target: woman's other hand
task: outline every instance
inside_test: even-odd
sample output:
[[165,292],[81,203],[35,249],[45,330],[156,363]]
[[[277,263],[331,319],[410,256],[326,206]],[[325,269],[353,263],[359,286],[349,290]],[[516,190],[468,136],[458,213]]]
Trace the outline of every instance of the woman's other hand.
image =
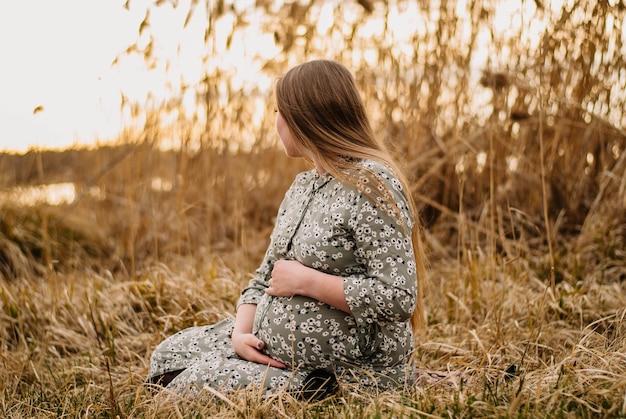
[[237,311],[234,328],[231,337],[233,348],[240,357],[248,361],[279,368],[288,368],[285,364],[266,355],[261,352],[266,344],[252,333],[254,317],[256,312],[256,305],[252,304],[241,304]]
[[283,369],[287,368],[287,366],[281,362],[274,359],[266,355],[261,352],[265,345],[263,341],[259,339],[252,333],[245,333],[233,332],[232,337],[232,342],[235,352],[242,358],[248,361]]

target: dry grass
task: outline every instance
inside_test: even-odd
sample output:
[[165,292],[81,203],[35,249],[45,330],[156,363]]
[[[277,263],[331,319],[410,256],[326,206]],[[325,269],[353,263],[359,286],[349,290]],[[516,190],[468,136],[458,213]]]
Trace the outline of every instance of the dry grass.
[[211,402],[154,399],[152,391],[143,385],[150,350],[163,338],[189,325],[212,323],[234,313],[234,304],[253,264],[262,256],[264,237],[249,230],[250,241],[259,242],[246,254],[236,245],[186,256],[172,254],[159,261],[147,258],[132,276],[120,268],[93,270],[69,266],[32,277],[4,277],[0,289],[2,386],[0,410],[5,417],[60,417],[64,416],[129,417],[283,417],[498,416],[619,416],[625,414],[626,368],[626,282],[607,277],[607,261],[575,282],[566,278],[552,289],[545,277],[538,275],[533,257],[520,257],[514,260],[492,259],[484,252],[467,250],[461,260],[433,260],[432,275],[428,288],[429,328],[419,342],[415,360],[424,368],[464,372],[471,379],[462,386],[428,386],[418,389],[375,395],[348,387],[337,399],[311,406],[296,402],[288,396],[264,401],[255,394],[209,395]]
[[[466,2],[466,7],[399,0],[400,8],[418,4],[421,20],[401,51],[392,24],[373,34],[362,32],[363,22],[390,13],[391,6],[371,1],[342,2],[358,19],[338,6],[331,11],[335,21],[323,34],[315,24],[320,9],[318,3],[289,4],[262,19],[267,30],[274,32],[284,52],[262,68],[269,75],[281,72],[291,60],[322,55],[339,58],[354,68],[378,130],[410,172],[422,211],[431,267],[426,290],[429,329],[419,339],[415,359],[422,368],[463,373],[468,381],[374,394],[346,387],[338,397],[318,404],[303,404],[283,395],[263,400],[257,393],[207,394],[207,400],[180,400],[157,397],[143,384],[150,350],[165,337],[189,325],[209,324],[233,314],[238,294],[261,259],[279,200],[304,163],[287,159],[273,140],[273,110],[254,125],[259,90],[231,89],[229,71],[210,70],[196,87],[199,109],[189,117],[177,99],[156,105],[126,104],[137,123],[119,138],[119,146],[60,152],[31,152],[24,156],[0,155],[0,416],[12,417],[626,417],[626,85],[623,36],[626,8],[622,2],[568,1],[559,10],[540,2],[522,2],[532,13],[504,32],[495,29],[499,4],[487,0]],[[76,187],[77,199],[69,204],[24,206],[2,199],[13,187],[71,181]],[[245,27],[245,11],[225,7],[224,2],[206,2],[211,20],[205,39],[209,57],[219,49],[213,23],[225,14],[238,13],[232,36]],[[529,22],[545,23],[536,42],[529,38]],[[475,62],[486,35],[487,62]],[[234,139],[251,137],[259,139],[240,148]],[[171,151],[158,149],[173,138],[177,140]],[[370,54],[374,44],[374,64],[358,58]],[[153,61],[153,50],[137,50]]]

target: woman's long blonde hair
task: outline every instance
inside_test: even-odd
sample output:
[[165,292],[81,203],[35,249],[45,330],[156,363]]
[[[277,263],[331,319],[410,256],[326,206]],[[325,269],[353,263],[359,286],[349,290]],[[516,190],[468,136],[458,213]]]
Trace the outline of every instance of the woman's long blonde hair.
[[[378,186],[383,186],[383,192],[372,201],[385,206],[385,210],[397,208],[396,203],[391,201],[391,194],[384,184],[373,172],[369,173],[359,166],[357,160],[366,159],[377,161],[389,167],[397,176],[407,197],[414,220],[411,234],[417,270],[417,294],[416,307],[410,320],[415,334],[424,331],[425,323],[423,296],[423,283],[426,279],[426,258],[421,237],[421,225],[408,182],[384,144],[375,137],[361,97],[354,78],[347,68],[341,64],[331,60],[314,60],[294,67],[278,80],[276,87],[276,98],[278,110],[297,141],[296,147],[300,147],[303,155],[311,156],[320,167],[335,177],[351,184],[363,192],[362,177],[366,176],[374,186],[370,190],[378,194]],[[402,218],[399,211],[394,211],[400,224],[408,228]]]

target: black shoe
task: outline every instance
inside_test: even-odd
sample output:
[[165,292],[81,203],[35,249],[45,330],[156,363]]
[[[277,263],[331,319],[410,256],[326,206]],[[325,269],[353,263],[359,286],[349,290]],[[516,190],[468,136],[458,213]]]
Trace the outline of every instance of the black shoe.
[[320,401],[332,396],[338,392],[339,386],[337,379],[333,373],[322,369],[317,369],[312,372],[305,378],[302,389],[297,393],[297,398],[303,401],[313,402]]
[[179,370],[171,371],[163,374],[152,377],[147,379],[147,383],[157,385],[163,387],[167,387],[168,384],[181,373],[186,369],[181,369]]

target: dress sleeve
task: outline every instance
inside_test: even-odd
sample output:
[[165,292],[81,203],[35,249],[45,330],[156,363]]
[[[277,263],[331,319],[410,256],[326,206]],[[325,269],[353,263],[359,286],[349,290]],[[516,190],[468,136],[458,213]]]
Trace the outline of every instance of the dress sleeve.
[[390,214],[373,203],[370,198],[362,194],[357,195],[356,202],[351,206],[349,226],[355,245],[354,254],[360,265],[364,267],[364,272],[344,277],[344,291],[346,300],[358,324],[406,321],[411,317],[415,306],[417,290],[416,266],[410,231],[413,225],[413,221],[406,197],[398,185],[390,181],[388,185],[404,221],[403,226]]
[[261,264],[248,284],[242,291],[236,306],[238,307],[242,304],[257,304],[261,298],[265,293],[264,291],[268,286],[268,282],[271,276],[271,272],[273,268],[276,258],[273,251],[273,246],[270,244],[268,248]]

